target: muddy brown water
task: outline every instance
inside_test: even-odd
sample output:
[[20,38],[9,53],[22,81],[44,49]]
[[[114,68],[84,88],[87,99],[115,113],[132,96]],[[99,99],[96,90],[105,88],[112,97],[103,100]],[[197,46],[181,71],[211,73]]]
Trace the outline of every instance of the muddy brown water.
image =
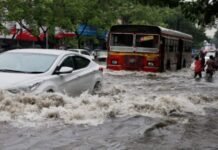
[[16,95],[14,96],[4,92],[0,92],[0,150],[101,150],[172,150],[190,150],[213,150],[218,149],[218,78],[215,73],[213,81],[209,82],[205,79],[197,80],[193,79],[191,71],[187,69],[177,72],[168,72],[160,74],[156,74],[139,72],[115,72],[106,70],[104,76],[103,89],[96,95],[90,95],[86,93],[76,98],[70,98],[64,95],[46,95],[42,96],[26,95]]

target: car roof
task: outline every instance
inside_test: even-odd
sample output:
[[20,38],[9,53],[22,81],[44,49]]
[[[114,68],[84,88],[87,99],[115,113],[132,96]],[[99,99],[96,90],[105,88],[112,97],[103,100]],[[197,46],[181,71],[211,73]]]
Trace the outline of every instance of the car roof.
[[73,48],[71,49],[66,49],[70,51],[70,50],[83,51],[87,51],[88,53],[88,50],[84,49],[80,49],[74,48],[76,49]]
[[45,54],[60,55],[67,54],[72,54],[73,52],[68,51],[64,50],[52,49],[35,49],[29,48],[31,49],[16,49],[8,51],[6,52],[17,52],[26,53],[30,53]]

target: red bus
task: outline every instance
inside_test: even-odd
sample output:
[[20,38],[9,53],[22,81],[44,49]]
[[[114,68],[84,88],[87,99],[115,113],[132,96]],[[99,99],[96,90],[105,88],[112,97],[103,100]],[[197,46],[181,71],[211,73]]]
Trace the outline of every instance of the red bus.
[[188,34],[173,30],[172,30],[157,26],[139,25],[113,25],[110,30],[107,43],[108,49],[107,68],[114,70],[133,70],[153,72],[162,72],[166,70],[177,70],[187,66],[192,62],[191,54],[192,36]]

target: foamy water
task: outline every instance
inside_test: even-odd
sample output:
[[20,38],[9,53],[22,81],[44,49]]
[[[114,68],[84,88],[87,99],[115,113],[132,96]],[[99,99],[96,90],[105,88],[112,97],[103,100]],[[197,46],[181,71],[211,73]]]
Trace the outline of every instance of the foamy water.
[[14,95],[4,91],[0,91],[0,121],[10,123],[19,127],[28,126],[36,127],[37,126],[50,125],[55,123],[70,124],[81,124],[96,125],[101,124],[110,118],[130,116],[140,115],[154,117],[161,117],[165,118],[169,117],[171,112],[175,112],[180,114],[189,113],[200,115],[204,115],[204,108],[217,106],[218,95],[216,93],[218,86],[215,76],[214,78],[214,82],[210,83],[206,82],[203,78],[200,82],[193,79],[191,71],[187,69],[177,72],[155,73],[135,72],[121,71],[117,72],[113,71],[105,70],[103,86],[102,90],[96,95],[91,95],[86,92],[84,92],[81,96],[72,98],[65,95],[57,94],[32,95],[30,94],[18,94]]

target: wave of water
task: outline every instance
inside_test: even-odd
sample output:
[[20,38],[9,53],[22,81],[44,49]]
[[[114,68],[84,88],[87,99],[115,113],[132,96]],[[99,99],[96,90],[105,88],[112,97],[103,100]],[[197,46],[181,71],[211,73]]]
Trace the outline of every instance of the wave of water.
[[103,123],[105,120],[118,117],[141,115],[155,117],[169,117],[172,112],[180,114],[189,113],[193,113],[199,115],[204,115],[204,107],[209,105],[213,106],[217,105],[217,100],[218,96],[211,90],[209,94],[202,93],[202,90],[209,87],[213,89],[217,87],[216,82],[212,83],[207,83],[202,80],[201,82],[196,82],[192,77],[192,72],[185,70],[178,72],[155,73],[133,72],[128,72],[124,71],[118,72],[106,71],[104,74],[104,78],[103,89],[96,95],[91,95],[86,92],[84,92],[81,96],[72,98],[65,95],[55,93],[53,94],[34,95],[30,94],[18,94],[14,95],[4,91],[0,91],[0,122],[8,122],[17,126],[30,126],[51,125],[50,122],[56,122],[66,124],[80,124],[97,125]]

